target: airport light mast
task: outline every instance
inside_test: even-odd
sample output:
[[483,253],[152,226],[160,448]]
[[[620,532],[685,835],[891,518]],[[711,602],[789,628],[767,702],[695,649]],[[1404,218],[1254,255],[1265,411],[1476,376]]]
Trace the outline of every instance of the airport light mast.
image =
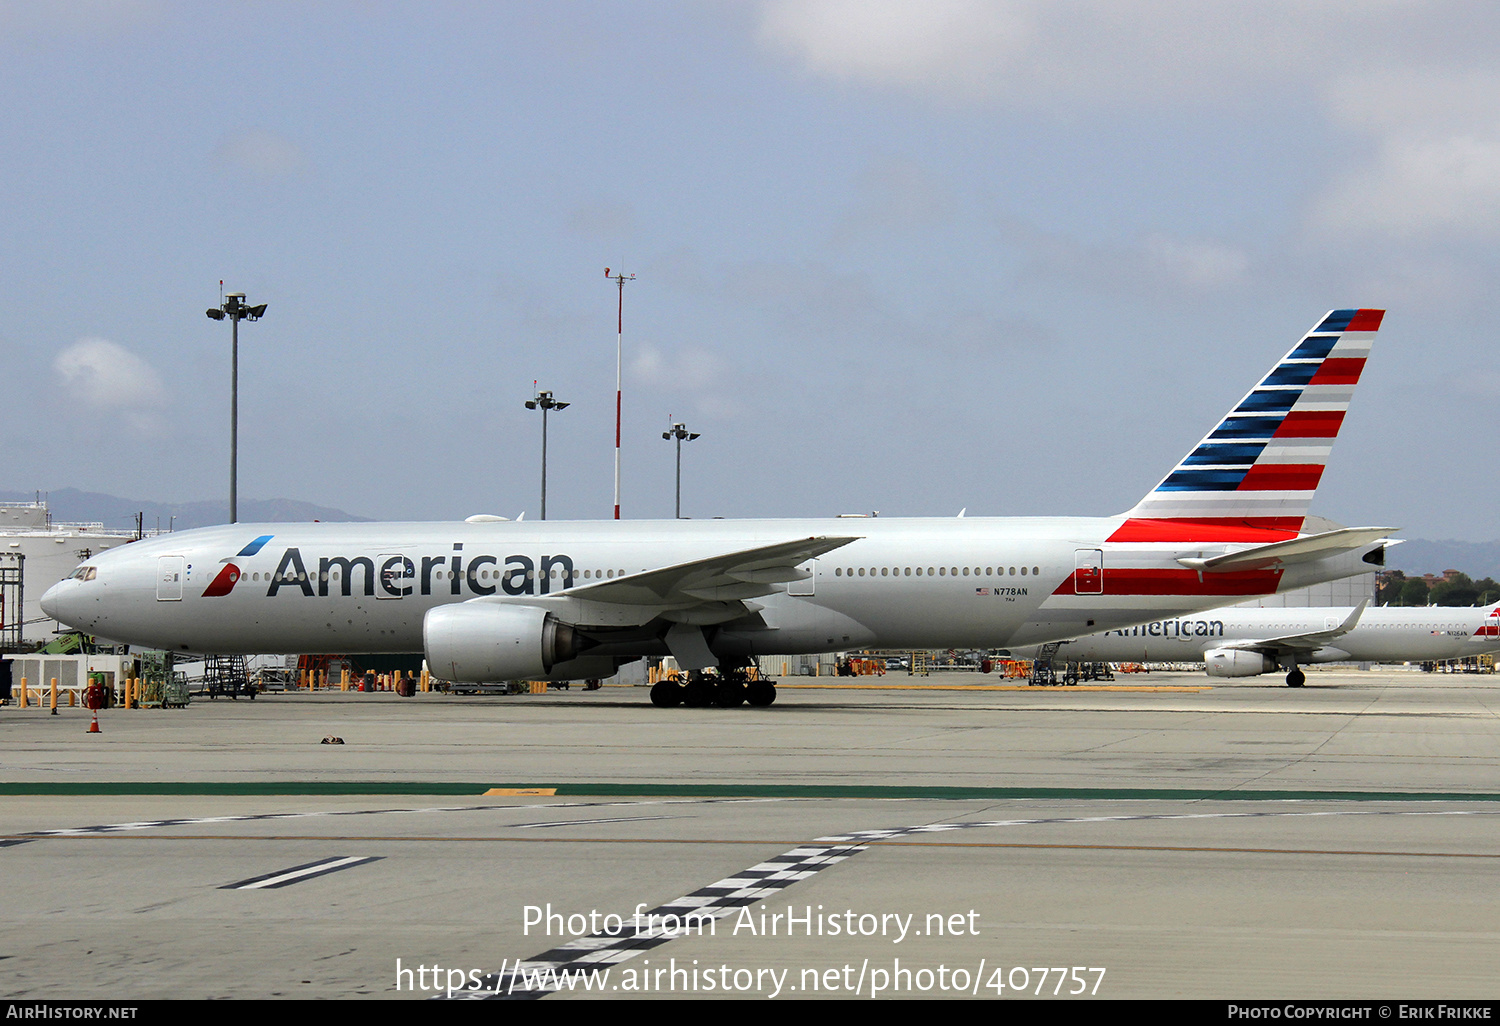
[[614,470],[614,519],[620,520],[620,483],[621,477],[620,464],[622,391],[621,384],[623,330],[623,290],[626,282],[635,280],[635,274],[627,275],[622,273],[611,275],[611,268],[605,268],[606,277],[616,282],[618,287],[617,330],[617,381]]
[[683,441],[690,441],[700,437],[700,433],[687,432],[684,423],[674,423],[670,431],[664,432],[662,436],[664,440],[676,439],[676,496],[675,519],[681,519],[681,458]]
[[559,402],[554,399],[551,391],[538,391],[535,397],[525,403],[527,409],[540,409],[542,413],[542,453],[541,476],[541,519],[546,520],[547,474],[547,413],[551,410],[561,411],[571,404],[566,402]]
[[220,306],[206,311],[208,318],[220,321],[228,317],[232,324],[231,420],[231,436],[229,514],[230,523],[237,523],[237,445],[238,363],[238,323],[242,320],[258,321],[264,314],[268,304],[250,306],[245,303],[245,294],[236,292],[224,296]]

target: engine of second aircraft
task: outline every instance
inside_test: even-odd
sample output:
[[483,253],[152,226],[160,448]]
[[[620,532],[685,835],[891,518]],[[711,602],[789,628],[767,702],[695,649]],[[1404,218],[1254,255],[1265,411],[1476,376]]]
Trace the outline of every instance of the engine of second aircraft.
[[574,627],[558,620],[553,614],[533,606],[478,602],[441,606],[428,611],[424,619],[423,632],[425,653],[430,673],[439,678],[459,682],[490,682],[545,677],[555,664],[576,658],[587,647]]
[[1238,649],[1213,649],[1205,652],[1205,659],[1208,676],[1233,677],[1250,676],[1275,671],[1278,664],[1274,658],[1257,651]]

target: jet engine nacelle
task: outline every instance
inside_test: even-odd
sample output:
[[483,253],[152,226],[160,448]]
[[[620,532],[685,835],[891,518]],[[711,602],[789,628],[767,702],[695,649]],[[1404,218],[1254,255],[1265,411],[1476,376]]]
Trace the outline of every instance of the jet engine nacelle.
[[533,606],[478,602],[447,605],[428,610],[423,623],[424,650],[430,671],[440,679],[462,682],[489,682],[546,677],[554,664],[575,659],[586,646],[573,627],[544,610]]
[[1275,659],[1260,652],[1237,649],[1214,649],[1204,652],[1208,676],[1225,677],[1237,677],[1259,675],[1277,670],[1278,664]]

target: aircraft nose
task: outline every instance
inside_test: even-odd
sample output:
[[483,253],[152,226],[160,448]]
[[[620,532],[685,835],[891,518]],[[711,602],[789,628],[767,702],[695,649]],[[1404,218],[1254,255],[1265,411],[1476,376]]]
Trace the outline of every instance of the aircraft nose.
[[54,585],[45,592],[40,600],[40,605],[44,613],[49,617],[60,622],[69,623],[69,613],[73,605],[68,599],[76,588],[76,582],[62,581]]

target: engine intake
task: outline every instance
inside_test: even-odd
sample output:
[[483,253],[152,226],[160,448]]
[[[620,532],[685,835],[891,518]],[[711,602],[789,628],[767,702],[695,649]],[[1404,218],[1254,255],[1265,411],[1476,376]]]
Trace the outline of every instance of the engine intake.
[[478,683],[545,677],[554,664],[572,660],[590,646],[572,626],[558,620],[553,614],[533,606],[481,602],[446,605],[427,611],[423,626],[424,649],[430,672],[441,679]]

